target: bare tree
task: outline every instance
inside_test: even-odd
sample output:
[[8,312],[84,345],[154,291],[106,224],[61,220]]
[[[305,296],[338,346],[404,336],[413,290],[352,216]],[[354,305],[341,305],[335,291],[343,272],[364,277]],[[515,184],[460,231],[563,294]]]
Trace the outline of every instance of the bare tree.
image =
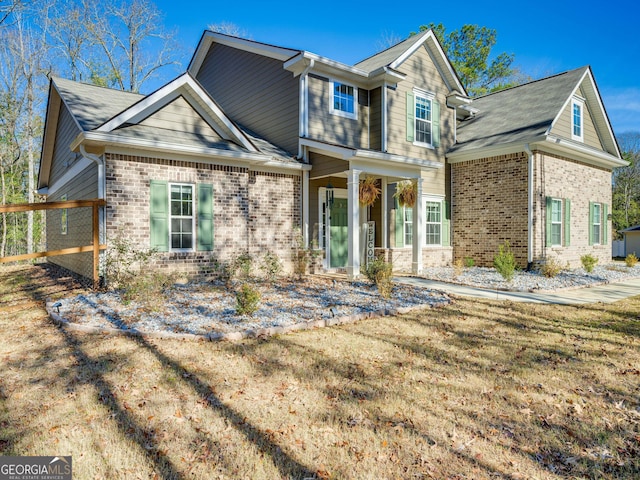
[[[159,70],[165,67],[181,65],[177,56],[179,52],[175,38],[175,33],[165,31],[162,25],[162,14],[150,0],[133,0],[130,2],[122,1],[114,3],[108,2],[101,7],[100,3],[93,3],[92,23],[87,26],[93,40],[100,50],[109,72],[107,82],[122,90],[138,92],[145,83],[156,75]],[[94,69],[93,76],[97,75]]]
[[245,29],[231,22],[224,21],[213,24],[211,24],[207,27],[210,31],[224,34],[242,38],[251,39],[249,32]]
[[15,10],[19,7],[22,2],[21,0],[0,0],[0,26],[7,21]]
[[376,43],[376,48],[378,52],[385,50],[395,45],[405,39],[399,35],[398,35],[393,32],[384,31],[381,36],[381,37]]

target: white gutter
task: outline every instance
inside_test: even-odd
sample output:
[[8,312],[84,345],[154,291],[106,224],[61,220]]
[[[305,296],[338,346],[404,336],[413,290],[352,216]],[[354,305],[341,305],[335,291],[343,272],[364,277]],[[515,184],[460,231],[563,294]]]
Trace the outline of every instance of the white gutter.
[[534,184],[533,180],[534,168],[534,155],[528,143],[523,146],[528,156],[528,230],[527,267],[530,267],[533,261],[533,257],[534,219],[533,211],[534,207]]

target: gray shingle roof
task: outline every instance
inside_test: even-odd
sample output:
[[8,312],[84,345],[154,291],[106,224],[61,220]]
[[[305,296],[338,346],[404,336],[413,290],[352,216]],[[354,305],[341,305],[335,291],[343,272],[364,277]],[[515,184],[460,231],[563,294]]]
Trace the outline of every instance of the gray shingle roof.
[[355,67],[365,71],[370,72],[377,70],[377,69],[391,64],[418,41],[422,39],[422,35],[414,35],[399,43],[385,50],[365,59],[354,65]]
[[460,123],[457,130],[457,143],[448,151],[456,152],[516,142],[526,143],[528,140],[545,134],[589,67],[577,69],[474,99],[472,106],[480,111],[477,115]]
[[102,87],[77,82],[56,77],[54,81],[63,100],[68,106],[72,115],[76,118],[81,128],[86,131],[92,130],[142,99],[143,95]]

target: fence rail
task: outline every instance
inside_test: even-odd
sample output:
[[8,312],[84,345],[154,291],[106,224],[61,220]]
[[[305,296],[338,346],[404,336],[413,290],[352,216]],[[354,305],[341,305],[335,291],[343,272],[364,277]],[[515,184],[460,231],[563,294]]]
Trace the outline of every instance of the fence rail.
[[94,288],[97,288],[99,281],[99,252],[106,249],[106,245],[99,243],[99,207],[106,205],[105,199],[93,199],[89,200],[75,200],[40,203],[29,203],[9,205],[0,205],[0,214],[5,213],[24,212],[42,210],[49,210],[92,207],[92,244],[74,247],[48,251],[31,253],[4,257],[0,257],[0,263],[6,263],[44,257],[73,254],[85,252],[93,252],[93,280]]

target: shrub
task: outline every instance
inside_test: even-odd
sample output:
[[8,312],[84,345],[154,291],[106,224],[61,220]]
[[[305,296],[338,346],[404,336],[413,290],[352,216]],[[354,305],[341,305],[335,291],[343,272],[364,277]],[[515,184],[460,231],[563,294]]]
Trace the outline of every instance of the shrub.
[[306,274],[309,264],[323,253],[319,250],[315,250],[311,248],[305,248],[304,243],[304,239],[299,228],[297,226],[294,230],[293,253],[293,273],[299,278]]
[[274,282],[281,273],[283,269],[282,263],[279,257],[271,251],[267,251],[262,258],[262,262],[260,268],[269,282]]
[[459,258],[455,260],[453,264],[454,276],[457,277],[461,276],[464,270],[464,260],[461,258]]
[[240,278],[245,279],[245,280],[250,278],[253,265],[253,258],[248,252],[244,252],[237,257],[233,263],[232,277],[239,273]]
[[390,298],[393,288],[393,267],[391,263],[385,261],[382,256],[378,256],[373,260],[369,262],[365,271],[365,274],[368,279],[376,284],[380,296],[386,299]]
[[598,259],[590,254],[586,254],[582,256],[581,256],[580,260],[584,269],[587,273],[591,273],[593,270],[598,261]]
[[121,297],[124,304],[128,304],[133,301],[137,302],[143,305],[150,311],[159,311],[167,298],[168,293],[173,286],[175,279],[175,275],[158,272],[146,272],[131,278],[129,282],[122,286],[122,292]]
[[565,270],[558,260],[550,256],[546,261],[541,268],[541,272],[545,277],[552,278],[556,277],[559,273]]
[[107,282],[111,288],[123,288],[141,274],[149,269],[149,265],[153,257],[157,253],[155,249],[140,249],[133,245],[131,241],[120,232],[109,243],[109,247],[106,252],[104,267],[104,272]]
[[629,267],[634,267],[638,262],[638,257],[633,253],[629,253],[625,258],[625,262],[628,268]]
[[512,251],[509,242],[506,240],[504,244],[499,246],[499,252],[495,255],[493,263],[495,268],[502,277],[508,282],[512,280],[517,266],[514,253]]
[[258,309],[261,299],[261,295],[257,288],[247,283],[243,283],[236,293],[236,311],[238,315],[245,315],[252,316]]
[[475,266],[475,262],[473,258],[471,257],[465,257],[464,260],[464,266],[467,268],[471,268]]

